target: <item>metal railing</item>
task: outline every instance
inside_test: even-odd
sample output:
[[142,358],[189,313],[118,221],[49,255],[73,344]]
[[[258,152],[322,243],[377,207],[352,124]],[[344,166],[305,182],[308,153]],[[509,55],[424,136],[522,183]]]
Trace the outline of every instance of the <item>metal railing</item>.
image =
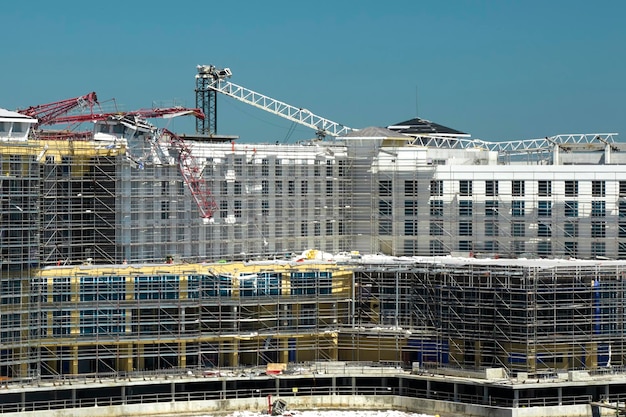
[[115,406],[172,402],[179,402],[265,398],[272,396],[284,398],[306,396],[331,396],[335,395],[364,396],[397,396],[435,400],[506,408],[560,406],[565,405],[590,404],[593,398],[589,395],[550,397],[528,398],[516,400],[508,398],[462,394],[450,392],[408,388],[404,387],[370,386],[307,386],[303,387],[281,387],[250,389],[217,390],[197,392],[179,392],[115,396],[96,398],[84,398],[6,403],[0,404],[0,414],[10,413],[92,407]]

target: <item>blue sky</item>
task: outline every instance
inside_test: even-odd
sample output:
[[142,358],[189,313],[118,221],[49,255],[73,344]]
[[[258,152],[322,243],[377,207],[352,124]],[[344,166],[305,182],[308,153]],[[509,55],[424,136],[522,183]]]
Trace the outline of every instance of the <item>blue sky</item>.
[[[626,142],[626,79],[624,70],[626,62],[626,1],[534,1],[405,0],[391,1],[209,1],[33,1],[3,3],[1,15],[5,37],[0,96],[0,106],[11,110],[95,92],[103,102],[113,99],[125,110],[150,107],[155,103],[178,103],[195,108],[195,78],[197,64],[212,64],[233,70],[232,82],[351,127],[385,126],[417,116],[463,131],[483,140],[507,140],[537,138],[562,133],[620,133],[620,139]],[[299,125],[291,135],[293,123],[224,96],[218,96],[218,134],[237,135],[245,142],[289,142],[314,137],[314,131]],[[194,133],[193,121],[176,120],[169,127],[182,133]]]

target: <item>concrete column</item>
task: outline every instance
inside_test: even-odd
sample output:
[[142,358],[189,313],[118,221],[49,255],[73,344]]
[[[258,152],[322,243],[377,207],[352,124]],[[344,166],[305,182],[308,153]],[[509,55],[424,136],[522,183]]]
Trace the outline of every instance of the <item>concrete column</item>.
[[278,355],[278,362],[281,363],[285,363],[285,364],[289,362],[289,343],[288,338],[287,338],[282,337],[278,339],[279,352]]
[[133,343],[128,343],[124,348],[120,347],[120,348],[125,356],[124,358],[120,360],[120,365],[119,370],[130,372],[134,371],[133,366]]
[[486,404],[488,403],[489,395],[489,391],[488,386],[483,385],[483,403]]
[[332,386],[331,395],[336,395],[336,378],[334,375],[331,379],[332,383]]
[[121,394],[122,404],[126,404],[126,389],[125,385],[122,385],[121,388]]
[[431,390],[431,382],[432,381],[428,380],[426,382],[426,398],[430,398]]
[[519,390],[514,390],[514,396],[513,407],[515,408],[519,407]]
[[71,348],[72,356],[70,368],[70,373],[76,375],[79,373],[78,370],[78,357],[79,353],[78,350],[79,350],[77,345],[72,345]]
[[173,380],[170,385],[171,402],[174,402],[175,400],[175,383]]
[[143,370],[145,369],[144,350],[145,348],[143,344],[138,344],[137,347],[137,356],[136,354],[137,362],[137,370]]
[[557,389],[558,397],[558,405],[562,405],[562,399],[563,395],[562,391],[562,387],[558,387]]
[[223,380],[222,383],[222,387],[220,395],[220,399],[226,399],[227,385],[227,384],[226,380]]
[[456,403],[458,400],[458,385],[459,384],[455,383],[453,385],[453,398]]
[[73,388],[71,390],[71,396],[72,406],[76,406],[76,390],[77,389]]
[[186,349],[186,342],[182,340],[179,344],[179,354],[178,352],[179,360],[179,367],[182,368],[186,368],[187,364]]
[[355,394],[356,390],[356,377],[353,376],[351,379],[351,390],[353,395]]

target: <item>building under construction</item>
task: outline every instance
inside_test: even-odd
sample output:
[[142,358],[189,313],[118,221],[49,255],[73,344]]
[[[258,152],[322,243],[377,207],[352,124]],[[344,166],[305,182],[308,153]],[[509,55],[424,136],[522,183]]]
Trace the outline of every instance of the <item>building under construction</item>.
[[[143,119],[164,114],[158,108],[138,113],[64,116],[65,107],[54,113],[0,111],[0,344],[0,374],[9,378],[157,370],[175,367],[225,367],[328,360],[389,362],[477,370],[496,367],[532,374],[569,369],[594,369],[623,365],[626,292],[621,288],[626,256],[626,147],[611,134],[565,135],[529,141],[492,143],[469,139],[467,134],[419,119],[379,128],[335,130],[336,140],[311,139],[297,144],[240,144],[213,136],[184,137],[155,128]],[[204,90],[236,94],[237,88],[201,77],[196,91],[211,108],[214,98]],[[93,121],[91,132],[42,131],[42,122]],[[194,112],[187,109],[169,109],[168,114]]]

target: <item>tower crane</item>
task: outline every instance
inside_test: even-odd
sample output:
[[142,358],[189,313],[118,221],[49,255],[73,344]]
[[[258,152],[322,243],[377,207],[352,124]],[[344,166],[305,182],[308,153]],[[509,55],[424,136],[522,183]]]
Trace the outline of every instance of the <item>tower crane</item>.
[[[197,94],[204,91],[215,91],[256,107],[313,129],[316,131],[316,135],[321,139],[327,136],[338,137],[356,129],[349,127],[319,116],[306,109],[293,106],[228,81],[232,74],[230,68],[217,68],[212,65],[197,65],[198,72],[196,76],[197,84],[196,90]],[[208,118],[216,118],[216,108],[214,100],[196,104],[214,105],[206,109]],[[209,125],[215,127],[215,123],[209,120]]]

